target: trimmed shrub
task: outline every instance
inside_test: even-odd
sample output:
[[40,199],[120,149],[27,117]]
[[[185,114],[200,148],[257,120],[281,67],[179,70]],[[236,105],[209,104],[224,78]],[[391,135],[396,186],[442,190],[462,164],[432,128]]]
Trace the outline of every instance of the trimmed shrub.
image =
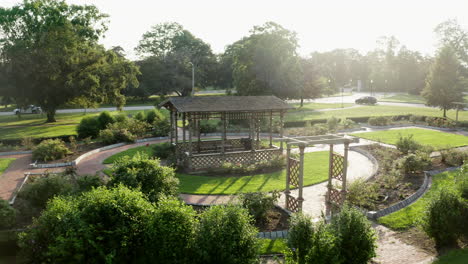
[[99,126],[100,130],[107,128],[108,125],[114,123],[115,121],[115,120],[111,114],[107,111],[102,111],[97,118],[98,122],[99,122]]
[[415,124],[416,123],[420,122],[424,122],[426,119],[426,117],[425,116],[411,115],[409,119],[409,121]]
[[79,176],[76,180],[77,187],[79,192],[86,192],[103,185],[104,183],[100,176],[98,175],[82,175],[84,176]]
[[123,186],[118,186],[112,189],[100,187],[76,197],[57,197],[53,199],[39,217],[24,232],[19,235],[19,244],[22,249],[22,255],[28,262],[39,263],[142,263],[146,253],[152,249],[152,245],[146,244],[144,238],[148,231],[148,226],[154,215],[154,205],[145,199],[144,195],[140,192],[131,190]]
[[352,205],[373,210],[375,207],[375,201],[377,201],[379,193],[378,192],[379,187],[376,183],[368,182],[361,178],[358,178],[350,183],[348,188],[348,192],[346,196],[347,201]]
[[10,206],[8,202],[2,199],[0,199],[0,230],[3,229],[7,229],[12,227],[15,225],[16,213],[15,209],[14,208]]
[[125,122],[129,119],[127,115],[123,113],[119,113],[121,114],[118,114],[114,117],[116,122],[120,123]]
[[396,143],[396,146],[399,151],[406,155],[406,154],[414,152],[417,150],[421,149],[421,145],[413,139],[413,135],[411,134],[412,135],[404,136],[400,135],[399,138]]
[[344,205],[339,213],[332,218],[331,226],[337,234],[340,242],[339,246],[340,254],[347,264],[357,264],[368,263],[372,258],[376,256],[376,237],[375,232],[372,228],[371,223],[367,220],[366,216],[356,209],[348,206],[349,205]]
[[312,264],[336,264],[343,263],[343,259],[340,253],[340,248],[339,250],[340,243],[339,239],[335,231],[331,226],[322,221],[315,225],[313,234],[312,239],[312,244],[305,258],[305,263]]
[[99,121],[94,117],[84,117],[80,122],[78,126],[77,127],[77,131],[78,137],[82,139],[85,138],[89,137],[94,138],[99,134],[100,126]]
[[131,143],[135,142],[136,138],[136,136],[126,129],[113,128],[109,128],[107,129],[101,130],[99,133],[99,137],[101,141],[105,144],[111,144],[123,142],[127,142]]
[[458,172],[456,176],[456,186],[458,186],[458,190],[460,191],[461,197],[467,200],[468,200],[468,164],[464,164]]
[[257,237],[257,229],[251,224],[252,219],[245,208],[231,205],[229,206],[214,206],[209,208],[201,215],[198,233],[196,234],[195,251],[198,257],[196,263],[214,263],[237,264],[246,264],[258,262],[259,245]]
[[55,196],[72,194],[74,191],[74,187],[69,177],[69,176],[55,174],[51,174],[44,177],[35,178],[32,182],[26,184],[19,194],[19,198],[20,197],[28,201],[32,206],[40,208],[45,208],[48,201]]
[[155,159],[151,159],[144,153],[138,153],[131,158],[127,156],[125,156],[115,162],[112,168],[112,175],[109,184],[111,186],[115,186],[119,184],[123,184],[131,188],[138,189],[142,191],[147,196],[150,201],[155,202],[165,196],[176,196],[178,193],[178,187],[179,181],[175,176],[174,169],[160,165],[159,160]]
[[372,117],[368,119],[368,121],[369,125],[376,126],[386,126],[390,124],[391,123],[391,119],[387,117],[381,116],[377,117]]
[[148,124],[152,124],[156,121],[154,120],[161,120],[166,119],[165,117],[160,111],[156,110],[153,109],[153,110],[148,111],[146,115],[146,121]]
[[157,137],[163,137],[169,135],[170,130],[170,128],[171,130],[169,121],[165,118],[161,119],[156,119],[153,124],[153,135]]
[[66,155],[71,153],[69,149],[66,146],[64,142],[60,139],[48,139],[43,141],[33,148],[32,156],[33,160],[46,161],[50,161],[60,159],[65,157]]
[[146,122],[137,120],[135,119],[126,119],[125,121],[121,122],[117,122],[109,125],[107,129],[118,130],[127,130],[132,134],[138,136],[143,136],[149,128],[149,126]]
[[356,126],[356,122],[354,122],[354,121],[350,119],[345,118],[341,120],[340,125],[344,129],[348,129],[352,128]]
[[339,121],[339,119],[333,116],[329,118],[328,117],[327,122],[328,130],[331,131],[336,131],[338,127]]
[[150,224],[150,230],[146,235],[152,249],[147,251],[149,263],[192,263],[193,255],[192,249],[197,226],[196,213],[191,206],[187,206],[183,202],[173,199],[163,199],[159,201],[154,214],[154,218]]
[[289,225],[290,227],[288,235],[287,242],[288,246],[293,250],[293,258],[299,261],[299,263],[304,263],[306,255],[312,247],[313,243],[313,239],[314,231],[312,220],[310,216],[305,215],[301,213],[297,213],[292,215],[289,221]]
[[247,209],[251,216],[253,216],[257,223],[265,222],[267,219],[267,213],[274,208],[275,202],[280,198],[280,192],[275,191],[270,194],[261,192],[252,193],[248,193],[242,194],[240,198],[242,206]]
[[423,223],[423,227],[426,233],[435,240],[437,247],[450,246],[456,245],[458,239],[461,235],[462,231],[461,229],[466,225],[463,213],[466,209],[467,205],[462,202],[455,192],[449,189],[444,189],[439,192],[438,195],[431,200],[427,207],[426,214]]
[[133,118],[140,121],[146,121],[145,118],[145,116],[143,112],[138,112]]
[[153,147],[153,152],[156,157],[160,159],[166,159],[175,154],[175,146],[169,143],[170,142],[164,142],[166,143],[156,144]]
[[431,159],[430,159],[429,155],[420,152],[416,152],[416,154],[409,154],[395,161],[396,163],[396,167],[403,170],[406,173],[415,173],[420,172],[427,168],[431,163]]
[[460,166],[464,164],[468,159],[468,151],[463,151],[455,149],[450,149],[448,150],[444,150],[440,152],[441,154],[441,158],[444,163],[450,166]]
[[200,123],[200,133],[205,134],[209,133],[213,133],[217,131],[217,129],[218,125],[214,123],[207,121],[203,121],[201,122]]

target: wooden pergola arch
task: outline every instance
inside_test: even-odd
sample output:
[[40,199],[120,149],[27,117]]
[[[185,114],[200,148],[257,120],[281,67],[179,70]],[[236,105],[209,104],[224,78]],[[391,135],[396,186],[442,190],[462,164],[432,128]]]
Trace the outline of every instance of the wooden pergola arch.
[[[303,201],[304,201],[303,194],[304,162],[304,154],[305,148],[312,145],[325,144],[329,144],[329,173],[326,198],[326,215],[330,215],[335,209],[339,209],[342,205],[346,198],[346,188],[349,144],[359,142],[359,138],[344,136],[346,135],[333,135],[308,136],[284,137],[278,140],[286,142],[287,148],[286,186],[285,191],[286,203],[286,209],[292,212],[302,211]],[[334,152],[334,144],[344,144],[344,156]],[[291,146],[299,146],[299,159],[295,159],[291,157]],[[298,197],[291,195],[290,188],[298,188]],[[336,188],[333,184],[333,179],[341,183],[341,189]]]
[[[175,145],[177,165],[184,168],[189,172],[201,171],[221,166],[225,162],[248,164],[263,160],[271,159],[273,155],[281,155],[283,148],[282,142],[279,149],[273,145],[273,118],[279,119],[280,127],[280,139],[283,135],[283,120],[285,112],[293,107],[275,96],[200,96],[196,97],[172,97],[163,102],[159,106],[168,109],[170,113],[170,142]],[[201,141],[200,120],[220,119],[222,123],[220,139]],[[249,129],[247,137],[227,138],[228,121],[244,119],[249,121]],[[267,119],[269,126],[269,148],[262,148],[260,142],[260,119]],[[182,139],[179,135],[178,121],[182,120]],[[195,135],[198,140],[193,140]]]

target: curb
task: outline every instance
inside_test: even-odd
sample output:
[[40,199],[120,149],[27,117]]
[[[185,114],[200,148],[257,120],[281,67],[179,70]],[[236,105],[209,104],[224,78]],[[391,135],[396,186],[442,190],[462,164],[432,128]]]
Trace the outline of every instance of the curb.
[[18,155],[25,154],[30,154],[33,152],[31,151],[18,151],[16,152],[1,152],[0,155],[1,156]]
[[367,124],[368,125],[363,125],[364,128],[379,129],[383,129],[400,128],[404,127],[413,128],[419,128],[436,130],[448,132],[453,131],[457,131],[457,129],[453,128],[447,128],[435,127],[426,125],[410,124],[401,124],[382,126],[374,126]]
[[361,148],[359,147],[361,146],[352,146],[348,148],[350,149],[348,150],[354,151],[366,157],[373,163],[374,167],[374,168],[371,174],[366,180],[366,181],[376,176],[379,170],[379,164],[375,157],[369,152]]

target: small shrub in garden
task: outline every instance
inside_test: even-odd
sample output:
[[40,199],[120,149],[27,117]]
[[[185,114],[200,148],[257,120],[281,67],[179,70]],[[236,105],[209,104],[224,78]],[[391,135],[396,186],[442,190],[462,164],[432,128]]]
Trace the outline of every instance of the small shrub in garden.
[[205,134],[209,133],[213,133],[216,132],[218,125],[207,121],[203,121],[201,122],[200,123],[200,133]]
[[428,117],[427,116],[426,121],[429,126],[441,127],[446,128],[452,128],[456,126],[456,122],[447,118],[437,117]]
[[331,117],[327,119],[327,124],[329,132],[330,131],[336,131],[337,127],[338,129],[339,119],[335,117]]
[[373,126],[385,126],[390,124],[390,118],[381,116],[377,117],[372,117],[368,119],[368,123]]
[[148,124],[152,124],[156,121],[154,120],[160,120],[165,119],[165,116],[159,111],[154,109],[147,112],[146,117],[145,119]]
[[154,217],[150,224],[150,230],[146,235],[150,245],[152,246],[151,250],[147,250],[149,263],[192,263],[193,257],[193,245],[196,232],[197,222],[196,213],[192,207],[184,204],[184,203],[175,199],[162,199],[157,205]]
[[356,264],[368,263],[372,258],[376,256],[376,236],[370,222],[363,213],[354,208],[344,205],[339,213],[332,218],[331,224],[337,235],[340,242],[339,247],[341,256],[345,261],[345,263]]
[[418,152],[414,154],[409,154],[397,160],[396,159],[396,164],[397,168],[401,169],[406,173],[415,173],[420,172],[427,168],[431,163],[431,159],[430,158],[427,154],[419,152]]
[[426,118],[424,117],[426,116],[411,115],[409,119],[409,121],[415,124],[416,123],[420,122],[424,122]]
[[133,118],[139,121],[146,121],[145,118],[145,116],[143,112],[138,112]]
[[76,180],[77,185],[79,192],[83,192],[93,190],[91,189],[96,188],[103,185],[104,183],[100,177],[99,175],[82,175],[84,176],[79,176]]
[[253,216],[257,223],[265,222],[267,219],[267,213],[274,208],[275,203],[280,198],[280,192],[275,191],[270,194],[261,192],[252,193],[248,193],[242,194],[240,199],[243,207],[247,209],[249,213]]
[[128,119],[122,122],[118,122],[108,125],[107,129],[116,130],[126,130],[130,132],[132,134],[138,136],[142,136],[146,133],[149,128],[149,126],[146,122],[137,120],[135,119]]
[[423,226],[426,233],[435,240],[437,246],[439,247],[456,245],[458,239],[461,235],[463,231],[462,229],[466,224],[466,220],[463,213],[467,208],[467,204],[462,201],[457,195],[456,193],[449,189],[445,189],[440,191],[438,195],[431,200],[427,207],[426,214],[424,218]]
[[337,235],[335,230],[329,225],[322,221],[315,225],[313,234],[312,239],[312,244],[305,258],[305,263],[310,264],[338,264],[344,262],[342,257],[340,253],[340,241]]
[[200,220],[199,229],[196,235],[195,244],[195,251],[198,257],[196,263],[215,263],[238,264],[245,264],[258,263],[259,244],[256,236],[258,231],[252,224],[252,219],[246,209],[236,206],[214,206],[208,209],[201,215]]
[[153,147],[153,152],[155,156],[156,157],[160,159],[166,159],[170,156],[174,154],[175,150],[175,149],[174,145],[173,145],[168,142],[164,142],[166,143],[156,144]]
[[76,137],[72,136],[70,136],[69,139],[69,146],[71,151],[74,152],[76,151],[78,146],[77,144]]
[[376,183],[368,182],[361,178],[358,178],[350,183],[348,187],[348,192],[346,197],[348,202],[353,205],[364,208],[370,209],[374,209],[374,204],[376,200],[377,202],[378,196],[378,191],[379,187]]
[[461,197],[468,200],[468,163],[466,164],[464,164],[459,171],[456,176],[456,187],[457,185],[460,192],[461,196]]
[[33,149],[32,156],[33,160],[46,161],[50,161],[60,159],[65,157],[66,155],[71,153],[69,149],[68,149],[63,141],[59,139],[48,139],[44,140]]
[[16,212],[14,208],[10,206],[8,202],[2,199],[0,199],[0,230],[10,228],[14,226],[16,217]]
[[94,117],[84,117],[80,122],[77,128],[78,137],[81,138],[89,138],[87,137],[95,138],[99,134],[100,126],[99,121]]
[[399,138],[396,143],[396,146],[399,151],[406,155],[407,154],[415,151],[421,149],[421,145],[413,139],[413,135],[404,136],[400,135]]
[[464,162],[468,161],[468,151],[464,151],[455,149],[447,149],[449,150],[444,150],[440,152],[441,154],[442,162],[450,166],[460,166],[464,164]]
[[163,137],[168,135],[170,131],[170,125],[169,121],[165,118],[161,119],[156,119],[153,124],[153,135],[157,137]]
[[27,149],[33,149],[35,144],[34,143],[32,137],[25,137],[21,139],[21,145]]
[[294,251],[294,258],[300,261],[298,263],[303,263],[308,252],[311,248],[313,243],[313,239],[314,229],[312,220],[310,216],[305,215],[301,213],[296,213],[291,216],[289,223],[290,228],[288,235],[287,242],[288,246]]
[[174,169],[160,165],[159,160],[155,159],[150,159],[145,153],[138,153],[131,158],[125,156],[115,162],[112,168],[112,172],[111,181],[109,182],[110,186],[115,186],[119,184],[123,184],[131,188],[139,189],[146,195],[150,201],[155,202],[165,196],[177,196],[179,180],[175,176]]
[[114,117],[116,122],[122,123],[123,122],[127,121],[129,119],[127,115],[123,113],[119,113],[121,114],[118,114]]
[[105,144],[111,144],[123,142],[128,142],[132,143],[136,141],[136,136],[134,135],[126,129],[113,128],[109,128],[100,131],[99,136],[100,140]]
[[102,111],[104,112],[101,112],[97,118],[97,119],[99,123],[99,129],[101,130],[107,128],[108,125],[114,123],[115,121],[115,120],[111,114],[107,111]]
[[36,178],[31,182],[25,185],[19,194],[20,197],[26,200],[35,207],[41,208],[45,208],[46,205],[49,199],[59,195],[68,195],[74,193],[74,187],[69,177],[64,175],[51,174],[44,177],[40,177]]
[[344,129],[348,129],[352,128],[356,125],[356,121],[355,123],[354,121],[350,119],[345,118],[341,120],[340,124]]
[[141,192],[131,190],[123,186],[118,186],[112,189],[100,187],[76,197],[57,197],[53,199],[39,217],[24,232],[19,235],[19,244],[22,250],[22,256],[30,263],[144,263],[145,254],[152,249],[152,245],[145,241],[145,235],[149,233],[148,227],[154,216],[154,205],[146,199]]

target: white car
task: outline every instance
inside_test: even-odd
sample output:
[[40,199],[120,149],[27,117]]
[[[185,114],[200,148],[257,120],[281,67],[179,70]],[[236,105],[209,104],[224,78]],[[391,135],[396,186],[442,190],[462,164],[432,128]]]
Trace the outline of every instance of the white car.
[[13,112],[15,115],[22,114],[38,114],[42,113],[42,111],[41,107],[32,105],[30,105],[24,108],[18,108],[13,110]]

